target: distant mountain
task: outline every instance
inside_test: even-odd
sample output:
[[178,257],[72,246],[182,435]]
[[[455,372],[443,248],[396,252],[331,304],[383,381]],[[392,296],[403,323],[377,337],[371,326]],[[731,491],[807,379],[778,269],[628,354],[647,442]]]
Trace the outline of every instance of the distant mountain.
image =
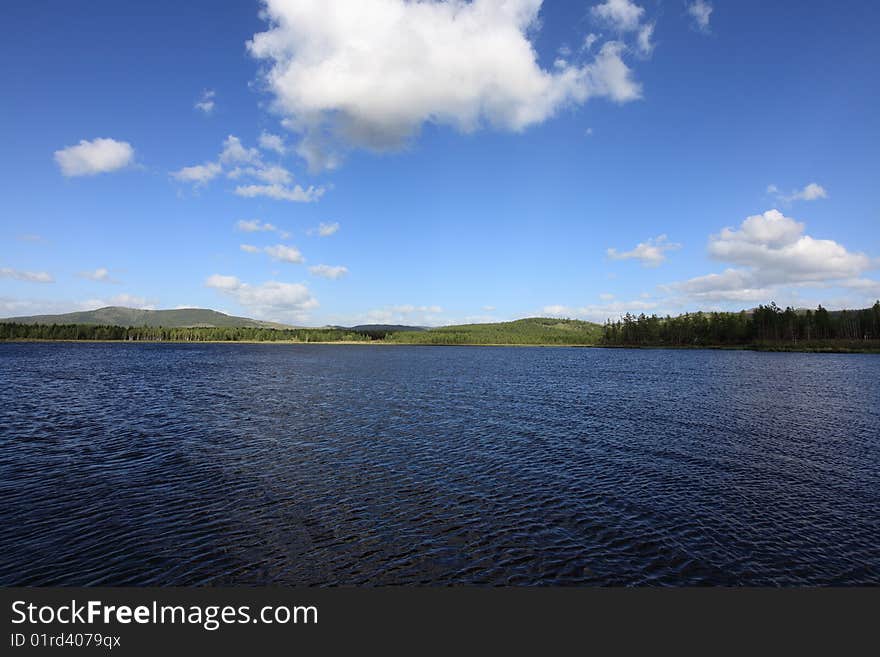
[[145,310],[121,307],[107,307],[95,310],[53,315],[43,315],[7,318],[0,321],[24,324],[75,324],[108,325],[132,327],[165,327],[169,328],[188,327],[249,327],[272,328],[294,328],[283,324],[227,315],[213,310],[194,308],[167,310]]

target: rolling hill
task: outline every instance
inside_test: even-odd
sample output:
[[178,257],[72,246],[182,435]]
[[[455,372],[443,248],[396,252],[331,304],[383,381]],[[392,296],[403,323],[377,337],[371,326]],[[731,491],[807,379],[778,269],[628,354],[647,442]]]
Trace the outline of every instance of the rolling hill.
[[283,324],[227,315],[213,310],[193,308],[169,310],[145,310],[112,306],[95,310],[53,315],[43,315],[7,318],[0,321],[23,324],[64,325],[68,324],[87,325],[105,325],[135,327],[165,327],[169,328],[188,327],[251,327],[284,329],[293,327]]
[[420,331],[394,331],[385,338],[389,342],[415,344],[466,344],[470,345],[489,344],[552,345],[594,345],[600,341],[602,334],[602,326],[587,321],[549,318],[527,318],[514,321],[482,324],[454,325],[427,329]]

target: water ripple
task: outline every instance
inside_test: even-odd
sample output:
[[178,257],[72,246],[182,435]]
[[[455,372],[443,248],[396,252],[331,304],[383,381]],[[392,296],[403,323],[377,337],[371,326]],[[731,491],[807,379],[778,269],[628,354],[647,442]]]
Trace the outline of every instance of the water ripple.
[[687,351],[346,346],[55,344],[0,344],[0,522],[0,585],[206,585],[239,584],[346,585],[408,584],[791,585],[879,584],[880,578],[880,359],[874,356]]

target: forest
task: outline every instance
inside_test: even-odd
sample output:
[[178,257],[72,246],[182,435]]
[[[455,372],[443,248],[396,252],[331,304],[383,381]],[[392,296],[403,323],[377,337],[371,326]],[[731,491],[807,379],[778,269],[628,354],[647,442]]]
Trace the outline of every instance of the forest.
[[390,328],[366,327],[362,329],[330,328],[298,329],[277,329],[262,327],[128,327],[108,325],[0,323],[0,340],[63,340],[211,342],[370,342],[435,345],[522,344],[595,345],[601,337],[601,325],[575,320],[531,318],[509,322],[489,324],[476,324],[403,331]]
[[0,340],[58,340],[135,341],[206,342],[275,342],[280,341],[315,342],[355,341],[370,342],[372,338],[366,334],[344,329],[279,329],[256,327],[130,327],[108,325],[0,323]]
[[602,344],[610,346],[718,346],[772,348],[824,349],[841,350],[869,350],[880,349],[880,300],[870,309],[829,311],[820,305],[816,310],[796,310],[790,307],[783,310],[774,303],[758,306],[755,310],[736,313],[714,312],[710,313],[696,312],[673,317],[664,317],[628,314],[618,321],[607,321],[603,329]]

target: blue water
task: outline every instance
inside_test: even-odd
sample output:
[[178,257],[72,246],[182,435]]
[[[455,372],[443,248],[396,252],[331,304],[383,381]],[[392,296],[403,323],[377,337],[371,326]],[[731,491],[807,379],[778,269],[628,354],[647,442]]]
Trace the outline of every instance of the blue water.
[[389,584],[814,585],[880,584],[880,356],[705,351],[298,345],[0,344],[0,585]]

